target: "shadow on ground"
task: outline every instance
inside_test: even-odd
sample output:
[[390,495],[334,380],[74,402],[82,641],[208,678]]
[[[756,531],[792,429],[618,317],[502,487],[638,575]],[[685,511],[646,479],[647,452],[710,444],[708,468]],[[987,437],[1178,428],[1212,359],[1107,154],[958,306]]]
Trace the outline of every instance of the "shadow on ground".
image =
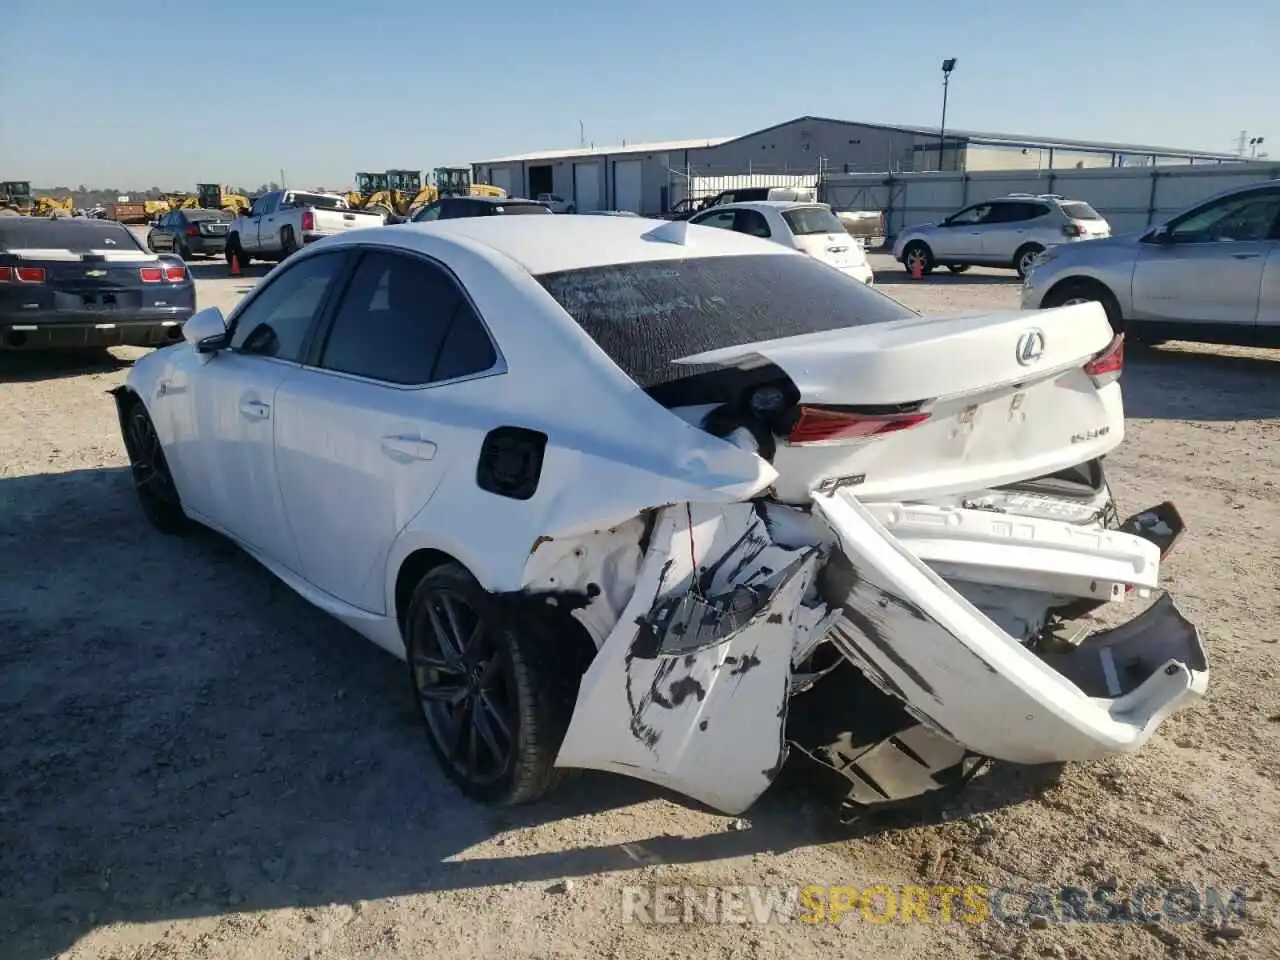
[[969,271],[959,274],[953,274],[941,268],[916,281],[907,270],[896,264],[892,267],[875,269],[875,278],[877,285],[905,284],[970,286],[979,285],[1020,286],[1022,280],[1011,270],[1006,274],[984,272],[980,273]]
[[[9,960],[47,956],[67,948],[96,926],[286,907],[314,906],[525,881],[543,882],[659,863],[701,862],[848,838],[835,824],[835,809],[804,776],[792,773],[750,811],[751,829],[693,837],[663,836],[522,855],[474,856],[471,848],[504,832],[627,806],[661,795],[656,788],[625,778],[583,772],[544,803],[496,810],[469,802],[440,774],[427,749],[402,664],[305,603],[241,551],[212,533],[166,538],[149,529],[136,506],[126,468],[0,479],[0,539],[14,547],[0,553],[0,845],[0,954]],[[1019,799],[1007,783],[990,787],[990,802],[1006,805]]]
[[1122,381],[1125,413],[1128,418],[1197,420],[1214,422],[1260,420],[1280,417],[1280,351],[1251,350],[1235,352],[1215,352],[1217,348],[1188,343],[1153,347],[1137,344],[1127,345]]
[[53,350],[20,350],[0,352],[0,383],[44,381],[94,374],[115,372],[130,367],[131,361],[119,358],[104,348],[78,348]]

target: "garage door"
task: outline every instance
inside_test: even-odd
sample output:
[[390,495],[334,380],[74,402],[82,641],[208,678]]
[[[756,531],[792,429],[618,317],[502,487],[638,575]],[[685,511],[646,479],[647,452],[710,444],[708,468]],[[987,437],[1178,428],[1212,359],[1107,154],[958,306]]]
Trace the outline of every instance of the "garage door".
[[594,211],[600,209],[600,188],[599,163],[583,163],[574,165],[575,206],[578,212]]
[[512,195],[511,184],[511,172],[510,168],[490,168],[490,184],[494,186],[499,187],[506,191],[508,195]]
[[642,161],[619,161],[615,163],[614,171],[615,179],[615,209],[640,213],[642,201]]

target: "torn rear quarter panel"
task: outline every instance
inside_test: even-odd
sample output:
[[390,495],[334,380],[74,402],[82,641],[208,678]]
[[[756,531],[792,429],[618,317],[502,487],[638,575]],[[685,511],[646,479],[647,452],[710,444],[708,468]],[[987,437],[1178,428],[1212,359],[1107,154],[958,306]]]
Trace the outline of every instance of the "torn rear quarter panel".
[[722,505],[678,504],[660,510],[632,597],[582,680],[574,713],[556,765],[608,770],[669,787],[730,814],[744,811],[774,780],[787,755],[784,728],[794,648],[809,644],[808,632],[823,619],[803,604],[821,556],[817,547],[786,548],[773,542],[760,512],[750,503]]
[[[1084,760],[1138,749],[1167,715],[1204,693],[1209,675],[1198,632],[1167,599],[1121,627],[1093,637],[1071,656],[1079,661],[1051,665],[1004,632],[884,529],[871,512],[846,491],[813,495],[814,505],[839,538],[841,551],[822,572],[818,586],[824,599],[845,612],[830,635],[832,642],[881,688],[903,700],[914,715],[978,754],[1011,762],[1032,763]],[[1110,684],[1111,696],[1095,678],[1118,680],[1121,672],[1127,680]],[[1087,685],[1085,691],[1068,677]]]

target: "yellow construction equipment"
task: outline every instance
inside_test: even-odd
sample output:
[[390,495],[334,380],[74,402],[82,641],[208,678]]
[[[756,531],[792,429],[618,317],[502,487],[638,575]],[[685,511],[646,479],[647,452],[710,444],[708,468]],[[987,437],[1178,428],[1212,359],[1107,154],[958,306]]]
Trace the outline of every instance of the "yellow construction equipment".
[[197,187],[197,207],[207,209],[220,209],[235,215],[246,213],[251,209],[252,204],[247,197],[232,192],[220,184],[199,183]]
[[71,216],[74,209],[73,198],[69,195],[63,199],[51,196],[45,197],[38,197],[34,199],[31,215],[38,217],[47,217],[52,218],[62,216]]
[[26,181],[5,181],[0,183],[0,214],[17,215],[30,215],[34,206],[34,200],[31,193],[30,182]]
[[438,167],[433,172],[433,178],[440,196],[477,196],[503,198],[507,197],[507,191],[497,186],[478,182],[472,183],[471,172],[468,168]]
[[421,171],[394,168],[383,173],[357,172],[355,176],[355,189],[347,194],[348,204],[354,208],[380,213],[385,217],[403,217],[408,216],[422,206],[435,201],[438,194],[432,184],[423,185]]
[[200,204],[197,196],[188,193],[184,191],[176,191],[161,194],[161,199],[168,204],[168,210],[171,211],[181,209],[194,209],[199,208]]

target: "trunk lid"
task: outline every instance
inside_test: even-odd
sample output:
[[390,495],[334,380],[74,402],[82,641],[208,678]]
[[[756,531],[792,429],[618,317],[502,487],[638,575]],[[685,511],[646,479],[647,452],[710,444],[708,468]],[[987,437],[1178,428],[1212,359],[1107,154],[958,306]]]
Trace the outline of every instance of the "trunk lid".
[[832,234],[795,235],[794,239],[797,249],[815,258],[838,268],[847,268],[859,265],[865,260],[865,255],[856,240],[846,233]]
[[[729,347],[687,357],[675,362],[754,368],[767,361],[779,367],[796,386],[800,408],[819,407],[821,416],[858,416],[885,426],[824,440],[823,427],[807,431],[809,443],[779,439],[773,462],[780,475],[775,494],[785,502],[804,503],[812,490],[851,484],[860,500],[924,499],[1032,479],[1105,454],[1122,440],[1124,422],[1119,388],[1114,376],[1094,378],[1084,368],[1113,343],[1113,332],[1100,305],[1091,303],[1035,312],[962,313],[912,318]],[[791,440],[803,435],[792,427]]]

